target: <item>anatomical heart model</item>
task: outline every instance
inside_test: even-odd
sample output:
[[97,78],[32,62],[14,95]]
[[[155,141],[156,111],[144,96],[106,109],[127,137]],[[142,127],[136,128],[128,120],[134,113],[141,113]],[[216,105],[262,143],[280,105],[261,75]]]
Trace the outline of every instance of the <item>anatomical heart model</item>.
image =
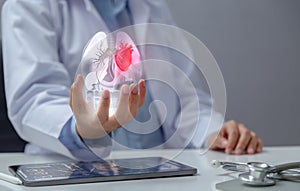
[[140,55],[137,48],[127,33],[123,32],[119,32],[107,35],[103,32],[98,32],[91,39],[84,50],[79,71],[83,76],[85,81],[85,93],[87,101],[95,107],[97,107],[102,91],[108,89],[111,95],[110,111],[109,112],[111,116],[114,113],[118,103],[120,87],[124,84],[138,83],[142,76],[142,68],[140,60]]

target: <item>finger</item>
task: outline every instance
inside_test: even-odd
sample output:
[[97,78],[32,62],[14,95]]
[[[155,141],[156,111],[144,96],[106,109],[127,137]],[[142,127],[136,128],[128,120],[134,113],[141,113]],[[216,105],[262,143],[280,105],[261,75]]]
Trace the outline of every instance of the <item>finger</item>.
[[247,145],[248,147],[249,142],[251,139],[251,131],[248,130],[243,124],[239,124],[238,126],[240,137],[239,135],[239,139],[235,150],[235,154],[238,154],[239,155],[243,153],[247,150]]
[[225,133],[227,134],[228,138],[228,143],[226,148],[225,151],[228,154],[230,154],[235,147],[238,141],[239,135],[238,125],[235,121],[231,120],[232,121],[227,122],[223,128],[225,128]]
[[146,89],[145,80],[140,80],[138,86],[139,84],[139,100],[138,107],[140,107],[144,104],[146,95]]
[[253,132],[251,132],[251,137],[252,135],[251,141],[250,141],[247,149],[247,153],[249,154],[253,154],[257,151],[256,150],[258,143],[258,139],[259,139],[255,133]]
[[121,87],[120,96],[120,97],[117,109],[115,113],[114,117],[121,126],[125,124],[127,122],[127,118],[129,111],[129,86],[125,84]]
[[131,92],[129,97],[130,113],[131,113],[133,118],[137,115],[138,109],[139,108],[138,105],[139,99],[138,90],[138,86],[134,84],[131,84],[130,87],[130,92]]
[[108,120],[109,116],[110,100],[110,92],[108,90],[104,90],[101,95],[101,98],[97,113],[97,115],[101,123],[102,124]]
[[257,154],[258,153],[262,152],[263,144],[263,143],[261,139],[258,139],[258,143],[256,149]]
[[253,138],[249,144],[248,148],[247,149],[247,153],[250,154],[254,154],[256,152],[256,148],[258,143],[257,140],[254,139]]
[[84,108],[86,103],[83,97],[82,92],[84,84],[84,81],[82,75],[78,75],[75,82],[74,83],[72,89],[72,102],[71,104],[74,112],[81,112]]

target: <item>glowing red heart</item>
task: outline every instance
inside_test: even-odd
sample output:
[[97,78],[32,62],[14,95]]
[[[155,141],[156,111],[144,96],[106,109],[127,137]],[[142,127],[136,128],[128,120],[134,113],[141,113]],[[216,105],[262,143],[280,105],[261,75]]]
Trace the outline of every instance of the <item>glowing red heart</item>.
[[114,58],[115,56],[115,61],[118,67],[121,71],[127,71],[130,66],[132,63],[132,57],[133,49],[132,45],[130,45],[126,43],[121,43],[118,50],[116,52]]

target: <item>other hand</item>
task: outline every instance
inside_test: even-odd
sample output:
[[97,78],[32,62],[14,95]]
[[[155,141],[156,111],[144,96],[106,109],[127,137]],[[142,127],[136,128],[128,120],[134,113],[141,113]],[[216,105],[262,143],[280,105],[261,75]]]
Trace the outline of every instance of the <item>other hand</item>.
[[215,150],[223,150],[228,154],[229,154],[233,153],[238,155],[243,154],[251,154],[258,153],[262,151],[263,143],[261,139],[257,136],[255,132],[251,131],[245,127],[245,125],[235,122],[237,121],[232,120],[227,122],[226,122],[220,130],[220,131],[215,133],[209,137],[208,142],[210,149]]

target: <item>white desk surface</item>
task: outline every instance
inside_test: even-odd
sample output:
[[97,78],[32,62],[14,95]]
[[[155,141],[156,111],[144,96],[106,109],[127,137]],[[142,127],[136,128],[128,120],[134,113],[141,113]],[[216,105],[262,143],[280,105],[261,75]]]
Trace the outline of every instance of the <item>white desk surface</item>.
[[[216,190],[215,185],[216,183],[232,179],[237,173],[229,173],[220,169],[212,169],[209,164],[211,160],[216,159],[230,161],[240,161],[244,162],[255,161],[263,161],[272,164],[282,163],[300,160],[300,146],[291,146],[287,147],[265,147],[263,153],[252,155],[242,155],[238,156],[234,155],[227,155],[220,152],[213,151],[209,151],[201,155],[199,150],[186,150],[173,159],[198,168],[198,175],[194,176],[169,178],[136,180],[113,182],[92,183],[41,187],[28,187],[11,184],[0,180],[0,191],[33,191],[37,190],[46,191],[52,190],[59,191],[97,191],[101,190],[118,191],[120,190],[125,191],[142,191],[140,190],[159,191],[164,190],[168,191],[203,190],[207,191],[212,190]],[[55,155],[46,155],[42,156],[32,155],[28,155],[21,153],[0,153],[0,171],[9,174],[7,166],[12,165],[30,163],[37,163],[61,161],[66,160],[64,157]],[[113,152],[110,158],[121,158],[153,156],[165,156],[170,153],[179,153],[175,150],[160,150],[152,151],[119,151]]]

